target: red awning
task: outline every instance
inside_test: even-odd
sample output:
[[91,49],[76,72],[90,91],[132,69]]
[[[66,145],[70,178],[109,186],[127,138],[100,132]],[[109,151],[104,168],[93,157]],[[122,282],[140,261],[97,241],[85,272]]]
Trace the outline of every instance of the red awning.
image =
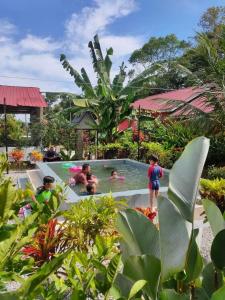
[[6,105],[9,106],[13,106],[34,107],[47,107],[47,104],[44,99],[39,89],[40,88],[32,87],[27,87],[7,86],[1,86],[0,84],[0,105],[4,105],[4,98],[6,101]]

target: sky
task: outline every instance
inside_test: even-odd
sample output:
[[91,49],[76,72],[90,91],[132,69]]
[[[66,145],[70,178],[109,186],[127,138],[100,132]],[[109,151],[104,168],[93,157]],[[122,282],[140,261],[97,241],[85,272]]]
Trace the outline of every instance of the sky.
[[85,67],[92,81],[95,82],[95,75],[93,71],[87,45],[94,35],[98,33],[103,50],[112,46],[114,50],[112,75],[116,74],[122,61],[129,65],[127,61],[131,53],[142,46],[152,36],[163,36],[173,33],[179,38],[188,40],[199,30],[198,25],[200,17],[208,7],[225,5],[225,0],[103,0],[0,0],[0,85],[38,86],[42,92],[80,92],[75,85],[69,74],[62,67],[59,60],[60,53],[65,53],[74,68],[79,71],[81,67]]

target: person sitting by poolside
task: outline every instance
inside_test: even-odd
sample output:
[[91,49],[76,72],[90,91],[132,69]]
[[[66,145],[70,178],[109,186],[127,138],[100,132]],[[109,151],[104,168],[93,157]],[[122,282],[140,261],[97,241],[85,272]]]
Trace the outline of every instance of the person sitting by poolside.
[[123,176],[119,176],[116,170],[113,170],[111,173],[111,177],[108,179],[113,180],[123,180],[126,178]]
[[55,179],[51,176],[45,176],[43,179],[43,186],[39,187],[37,190],[35,198],[36,198],[37,202],[41,203],[42,205],[43,203],[47,204],[50,199],[52,194],[53,186]]
[[73,177],[75,180],[76,184],[84,184],[86,186],[88,185],[87,174],[90,173],[91,170],[90,165],[85,163],[84,165],[83,163],[82,170],[80,172],[76,173],[74,177]]
[[96,176],[90,173],[87,174],[87,179],[88,183],[91,183],[98,184],[98,180]]
[[51,146],[45,154],[45,155],[43,159],[44,162],[48,162],[59,161],[61,160],[58,154],[54,149],[55,148]]

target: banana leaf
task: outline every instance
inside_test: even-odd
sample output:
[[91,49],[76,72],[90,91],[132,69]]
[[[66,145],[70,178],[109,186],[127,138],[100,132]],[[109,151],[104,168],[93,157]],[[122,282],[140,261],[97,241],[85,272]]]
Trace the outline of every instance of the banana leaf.
[[198,137],[190,142],[186,147],[180,158],[176,161],[171,170],[169,178],[169,183],[168,196],[170,200],[174,203],[181,213],[186,220],[192,223],[194,214],[194,208],[196,200],[198,193],[199,183],[202,172],[208,152],[209,148],[209,139],[202,137]]

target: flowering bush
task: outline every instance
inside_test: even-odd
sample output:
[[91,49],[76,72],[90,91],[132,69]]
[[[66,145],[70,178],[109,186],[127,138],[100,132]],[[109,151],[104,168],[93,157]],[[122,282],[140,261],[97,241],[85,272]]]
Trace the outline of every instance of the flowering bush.
[[60,226],[58,225],[60,225],[56,219],[53,219],[48,221],[47,225],[42,225],[38,231],[35,235],[32,243],[28,245],[27,245],[22,249],[22,253],[27,257],[33,257],[37,264],[40,265],[47,261],[51,260],[55,255],[57,253],[63,252],[65,249],[66,243],[62,240],[63,232]]
[[32,160],[37,161],[41,161],[43,159],[43,155],[38,151],[37,150],[33,150],[30,154],[31,161]]
[[152,223],[157,214],[156,211],[152,211],[151,208],[147,207],[147,208],[136,207],[135,209],[140,212],[144,214]]
[[24,158],[24,151],[19,149],[15,149],[10,152],[10,157],[16,162],[18,162]]

